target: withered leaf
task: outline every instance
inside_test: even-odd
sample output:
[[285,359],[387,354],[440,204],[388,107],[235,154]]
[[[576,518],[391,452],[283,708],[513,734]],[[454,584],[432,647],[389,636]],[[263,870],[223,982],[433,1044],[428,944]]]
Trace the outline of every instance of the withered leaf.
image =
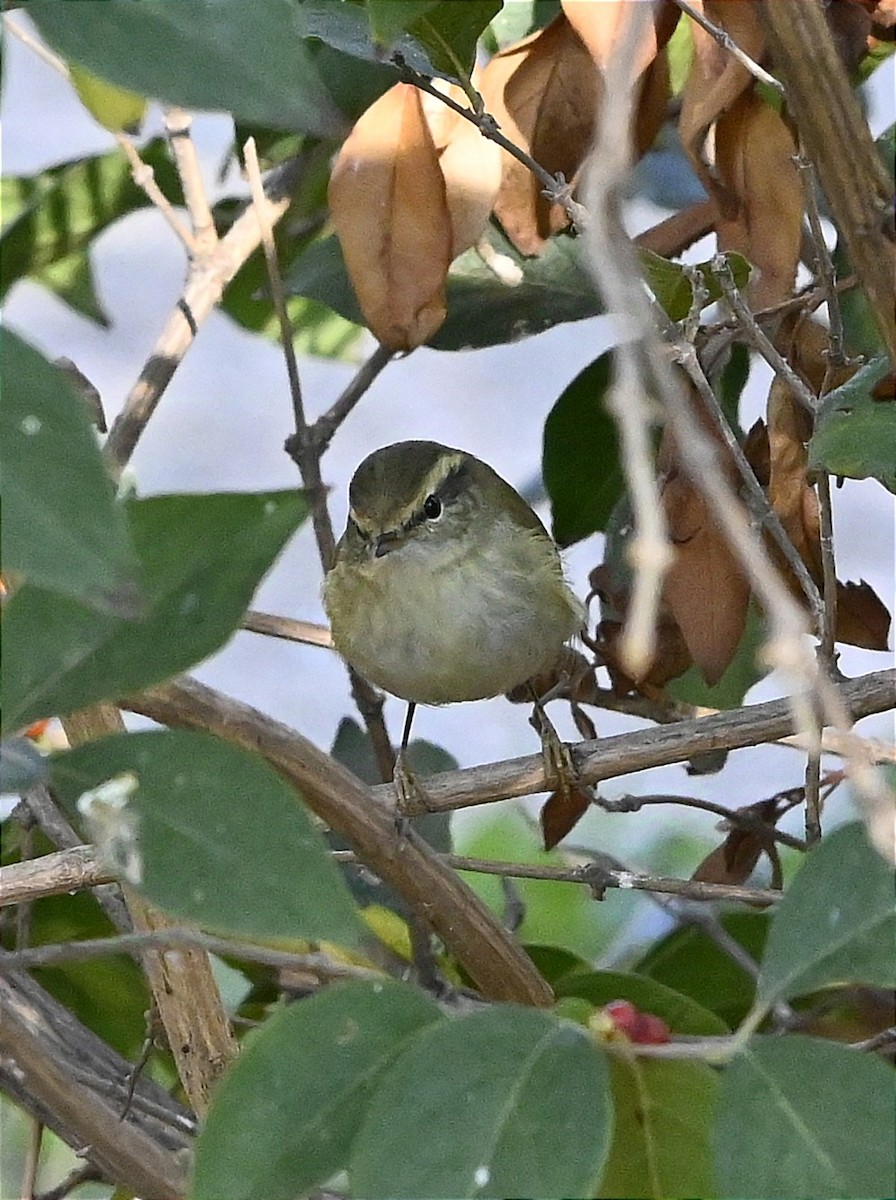
[[545,849],[549,850],[556,846],[575,826],[591,805],[590,796],[582,789],[572,787],[565,790],[559,789],[550,794],[540,812],[540,821]]
[[[816,583],[821,583],[823,576],[820,546],[820,520],[817,495],[807,482],[806,473],[808,458],[807,443],[812,430],[811,415],[802,407],[786,384],[776,377],[771,386],[768,400],[767,425],[769,456],[769,473],[768,492],[769,500],[790,539]],[[797,586],[789,572],[791,587],[796,590]]]
[[395,351],[411,349],[427,341],[445,320],[446,306],[444,286],[451,255],[452,232],[443,177],[433,139],[423,114],[419,89],[400,82],[379,98],[359,119],[336,158],[329,185],[330,210],[352,283],[369,328],[384,346]]
[[715,130],[715,169],[719,185],[713,192],[719,203],[716,225],[719,251],[739,251],[755,267],[746,292],[754,309],[771,307],[792,295],[802,240],[803,192],[795,162],[796,144],[781,115],[751,91],[740,96],[717,120]]
[[695,881],[734,885],[743,884],[748,879],[755,867],[763,850],[763,843],[756,834],[742,829],[734,829],[728,835],[723,843],[708,854],[698,866],[691,877]]
[[[561,0],[561,7],[565,16],[599,67],[604,71],[624,37],[625,22],[631,11],[630,0],[607,0],[597,5],[590,0]],[[674,31],[681,12],[671,0],[662,0],[652,23],[647,26],[635,54],[635,71],[639,75],[649,66],[661,48],[665,46]]]
[[691,656],[708,684],[717,683],[732,660],[743,635],[750,594],[749,585],[725,537],[700,493],[685,476],[673,467],[662,489],[661,498],[674,551],[672,564],[664,579],[663,598],[680,630]]
[[[421,92],[424,115],[432,134],[445,184],[446,199],[452,232],[451,261],[477,243],[484,232],[501,183],[502,153],[496,143],[484,137],[476,126],[435,97]],[[457,85],[438,79],[434,85],[464,107],[468,107],[469,103],[463,90]]]
[[[567,180],[572,180],[590,144],[598,101],[599,79],[590,55],[562,13],[540,32],[495,55],[483,70],[478,84],[488,112],[495,117],[504,135],[552,174],[562,173]],[[542,185],[525,166],[502,150],[502,180],[494,210],[509,238],[523,254],[539,254],[551,232],[569,223],[564,212],[541,196]]]
[[871,587],[865,581],[841,583],[837,582],[836,641],[870,650],[887,651],[891,618],[889,611]]
[[[683,91],[679,130],[683,146],[704,186],[720,208],[725,208],[726,198],[724,192],[706,157],[705,151],[708,133],[714,123],[753,82],[748,71],[695,22],[691,29],[694,48],[693,63]],[[756,6],[751,3],[732,3],[728,0],[697,0],[695,7],[701,8],[708,19],[725,30],[739,47],[755,61],[761,62],[764,50],[764,37]]]

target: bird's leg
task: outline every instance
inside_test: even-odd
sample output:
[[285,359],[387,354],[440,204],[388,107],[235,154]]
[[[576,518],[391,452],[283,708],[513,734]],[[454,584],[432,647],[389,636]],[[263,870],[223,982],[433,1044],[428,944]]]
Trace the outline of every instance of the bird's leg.
[[561,740],[545,709],[546,700],[551,699],[551,692],[544,698],[538,696],[531,684],[529,688],[533,705],[533,712],[530,722],[538,733],[542,744],[542,751],[546,775],[549,785],[567,796],[574,790],[581,787],[581,780],[572,758],[569,746]]
[[431,804],[425,790],[411,770],[406,760],[406,756],[416,704],[410,700],[407,707],[401,743],[396,758],[393,773],[393,781],[396,793],[396,804],[399,817],[403,820],[415,809],[421,806],[426,811],[431,811]]

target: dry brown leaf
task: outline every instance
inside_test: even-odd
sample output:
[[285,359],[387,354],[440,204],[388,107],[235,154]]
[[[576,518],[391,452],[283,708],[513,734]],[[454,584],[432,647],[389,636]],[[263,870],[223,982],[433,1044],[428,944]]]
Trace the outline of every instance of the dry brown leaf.
[[741,252],[755,268],[746,291],[754,309],[768,308],[788,298],[792,293],[802,242],[803,192],[793,157],[797,150],[792,136],[780,115],[753,92],[744,93],[717,121],[715,129],[716,173],[726,202],[720,204],[716,225],[719,250]]
[[710,684],[717,683],[733,658],[744,632],[750,594],[750,588],[736,558],[701,494],[685,476],[673,467],[661,491],[661,498],[674,551],[672,564],[664,579],[663,598],[680,629],[688,649],[705,680]]
[[723,843],[708,854],[702,861],[691,876],[691,880],[718,884],[739,885],[745,883],[753,871],[763,850],[763,843],[756,834],[742,829],[733,829]]
[[[478,84],[488,112],[495,117],[504,135],[552,174],[561,173],[571,181],[590,144],[598,101],[599,79],[590,55],[562,14],[540,32],[496,54],[483,70]],[[542,186],[525,165],[502,151],[502,180],[494,210],[512,243],[524,254],[539,254],[553,231],[568,224],[568,218],[559,206],[552,206],[541,194]]]
[[[820,544],[820,516],[817,496],[806,475],[807,443],[811,430],[811,417],[797,402],[787,387],[776,378],[769,395],[769,430],[760,420],[752,427],[744,443],[745,454],[760,484],[767,490],[770,502],[813,579],[820,587],[824,584]],[[871,587],[865,581],[838,583],[835,640],[840,643],[881,651],[888,649],[890,613]],[[768,546],[795,597],[804,604],[802,590],[776,544],[767,538]]]
[[[728,199],[708,160],[706,153],[707,137],[712,126],[752,83],[751,74],[696,23],[692,23],[694,54],[691,70],[683,91],[679,130],[683,146],[705,188],[723,211]],[[702,9],[708,19],[725,29],[739,47],[754,60],[761,61],[764,51],[764,38],[756,5],[738,0],[696,0],[695,7]]]
[[411,349],[428,340],[444,321],[446,310],[444,284],[451,256],[452,233],[444,182],[434,142],[423,113],[419,89],[400,82],[379,98],[359,119],[336,158],[329,186],[329,199],[333,222],[343,250],[346,266],[369,328],[385,347],[394,351]]
[[564,836],[572,830],[591,805],[591,798],[584,790],[573,787],[566,790],[558,789],[549,796],[542,808],[539,817],[542,830],[545,850],[550,850],[560,842]]
[[[790,539],[816,583],[820,584],[823,577],[820,543],[820,516],[815,490],[807,484],[806,471],[808,458],[807,445],[812,429],[811,415],[800,405],[789,388],[776,376],[769,393],[767,419],[769,454],[769,473],[768,492],[769,500]],[[791,587],[796,589],[797,585],[788,569]]]
[[[445,184],[446,198],[452,230],[451,260],[478,242],[484,232],[500,186],[502,169],[502,153],[497,144],[483,136],[477,127],[437,98],[427,93],[421,93],[423,112],[433,138]],[[433,80],[434,86],[462,106],[470,107],[466,95],[459,86],[442,80]]]
[[888,649],[891,619],[889,611],[871,587],[865,581],[841,583],[837,583],[836,641],[870,650],[884,651]]
[[896,0],[870,0],[871,6],[871,13],[874,23],[885,28],[890,28],[896,24]]
[[637,157],[642,157],[653,144],[666,118],[671,91],[668,57],[666,50],[662,49],[647,68],[640,83],[634,133],[634,150]]
[[[597,5],[591,0],[561,0],[561,7],[566,18],[601,70],[605,70],[624,33],[625,21],[631,7],[630,0],[605,0]],[[670,0],[663,0],[652,24],[647,27],[635,55],[636,71],[639,75],[647,68],[672,35],[680,15],[680,9]]]

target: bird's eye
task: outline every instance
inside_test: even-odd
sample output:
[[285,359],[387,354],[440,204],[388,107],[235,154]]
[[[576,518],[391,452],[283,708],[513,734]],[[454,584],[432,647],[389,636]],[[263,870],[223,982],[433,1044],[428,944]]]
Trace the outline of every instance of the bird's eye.
[[436,520],[441,516],[443,508],[441,501],[434,495],[430,495],[425,500],[423,504],[423,512],[425,517],[430,520]]

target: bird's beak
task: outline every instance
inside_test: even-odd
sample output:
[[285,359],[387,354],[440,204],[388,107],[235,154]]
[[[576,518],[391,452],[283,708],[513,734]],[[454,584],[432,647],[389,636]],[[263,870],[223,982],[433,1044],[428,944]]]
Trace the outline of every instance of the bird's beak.
[[378,536],[374,542],[374,557],[379,558],[384,556],[399,547],[404,542],[404,537],[400,531],[386,531]]

